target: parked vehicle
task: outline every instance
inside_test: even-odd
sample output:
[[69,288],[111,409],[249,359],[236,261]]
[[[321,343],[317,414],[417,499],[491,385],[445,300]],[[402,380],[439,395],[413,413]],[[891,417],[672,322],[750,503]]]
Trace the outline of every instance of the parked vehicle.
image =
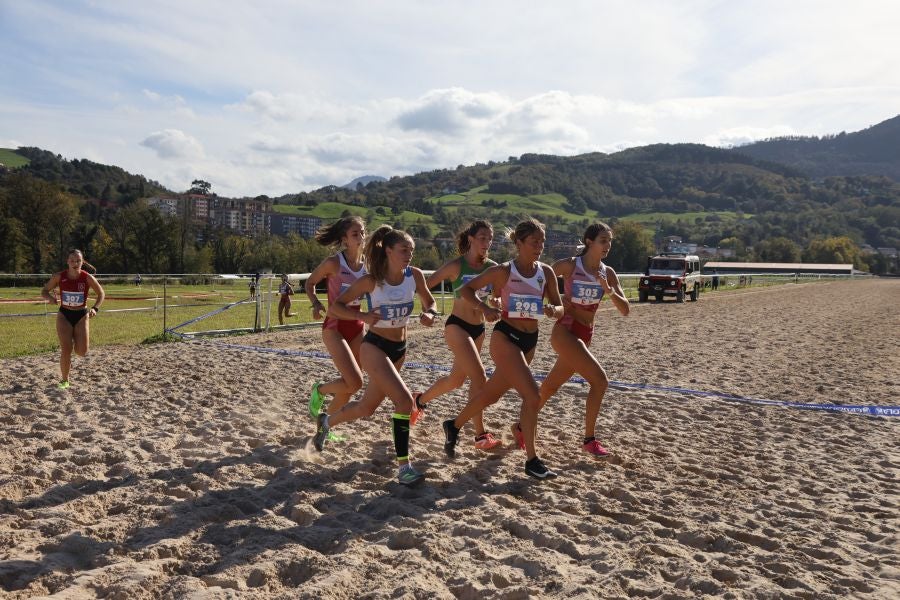
[[639,280],[638,293],[640,302],[646,302],[652,295],[658,302],[663,300],[665,296],[674,296],[678,302],[684,302],[687,295],[693,302],[699,299],[700,291],[704,284],[704,277],[701,273],[699,257],[695,255],[690,255],[678,253],[664,253],[649,258],[645,275]]

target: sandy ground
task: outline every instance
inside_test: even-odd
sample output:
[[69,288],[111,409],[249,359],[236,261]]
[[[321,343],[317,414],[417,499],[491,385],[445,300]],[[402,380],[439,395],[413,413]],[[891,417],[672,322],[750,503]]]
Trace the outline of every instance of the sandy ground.
[[[900,419],[733,402],[681,392],[613,385],[600,416],[598,434],[613,455],[597,461],[580,452],[585,387],[565,385],[541,415],[540,454],[562,476],[542,483],[523,474],[524,456],[512,443],[508,425],[517,418],[518,399],[510,394],[488,411],[488,427],[504,435],[504,447],[490,454],[474,449],[467,428],[455,461],[444,458],[440,423],[462,406],[462,390],[436,400],[412,434],[412,456],[428,480],[416,490],[397,485],[387,405],[370,419],[336,428],[351,440],[314,451],[305,404],[310,384],[336,373],[328,361],[227,348],[213,343],[98,348],[74,364],[72,390],[58,392],[57,353],[0,361],[0,598],[144,598],[779,598],[900,598]],[[703,296],[698,303],[635,305],[628,319],[603,308],[592,348],[614,382],[712,391],[779,401],[890,406],[900,405],[900,280],[793,285]],[[415,326],[410,333],[410,360],[440,366],[451,362],[440,331]],[[317,331],[305,330],[229,338],[230,343],[321,351]],[[424,368],[405,368],[404,376],[412,389],[424,389],[439,373]],[[553,359],[545,322],[534,370],[546,373]]]

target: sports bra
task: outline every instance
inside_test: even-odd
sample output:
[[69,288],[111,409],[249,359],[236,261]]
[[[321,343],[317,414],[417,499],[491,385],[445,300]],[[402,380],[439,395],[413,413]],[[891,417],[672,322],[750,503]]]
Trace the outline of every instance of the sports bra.
[[[460,272],[458,277],[452,281],[453,291],[455,298],[460,298],[460,291],[463,286],[486,270],[492,266],[496,265],[495,261],[488,260],[477,270],[470,267],[464,256],[460,256],[458,260],[460,261]],[[489,295],[491,291],[490,285],[476,291],[476,297],[482,297]]]

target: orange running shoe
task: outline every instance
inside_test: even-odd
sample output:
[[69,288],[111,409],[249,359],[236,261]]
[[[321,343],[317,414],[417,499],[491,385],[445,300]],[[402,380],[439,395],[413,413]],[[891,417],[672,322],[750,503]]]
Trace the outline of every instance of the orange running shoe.
[[422,392],[418,392],[413,395],[413,403],[410,415],[410,427],[414,426],[422,416],[427,406],[426,404],[421,404],[419,400],[423,394]]
[[486,432],[480,435],[475,438],[474,446],[478,449],[483,450],[489,450],[494,448],[502,443],[501,440],[497,439],[491,432]]

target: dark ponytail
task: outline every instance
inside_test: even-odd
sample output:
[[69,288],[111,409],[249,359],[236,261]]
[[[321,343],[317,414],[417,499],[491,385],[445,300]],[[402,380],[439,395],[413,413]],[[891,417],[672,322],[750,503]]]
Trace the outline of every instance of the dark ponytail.
[[484,228],[493,233],[493,229],[490,223],[484,220],[475,220],[464,230],[458,233],[456,243],[457,241],[457,250],[460,255],[465,255],[470,248],[469,237],[475,237],[480,230]]
[[73,254],[77,254],[81,256],[82,262],[82,267],[87,269],[91,274],[96,274],[97,270],[95,266],[88,262],[84,257],[84,253],[80,249],[74,248],[70,248],[66,255],[67,257]]
[[587,227],[582,236],[581,241],[582,246],[579,251],[578,256],[582,256],[585,255],[589,247],[588,240],[593,241],[602,233],[609,233],[611,237],[613,233],[612,227],[602,222],[595,222]]
[[357,224],[364,229],[366,224],[361,217],[355,215],[342,218],[329,225],[323,226],[319,228],[315,235],[315,240],[320,244],[324,246],[339,247],[348,230],[355,224]]

